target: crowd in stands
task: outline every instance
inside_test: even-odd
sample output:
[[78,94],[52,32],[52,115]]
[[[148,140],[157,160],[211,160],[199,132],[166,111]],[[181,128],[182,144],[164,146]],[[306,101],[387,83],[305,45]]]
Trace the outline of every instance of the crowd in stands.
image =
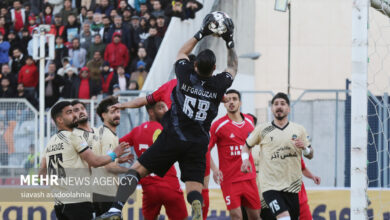
[[[202,4],[195,0],[0,0],[0,98],[26,98],[37,110],[39,105],[38,97],[39,79],[39,63],[33,59],[33,34],[40,34],[39,24],[47,24],[50,28],[49,34],[55,35],[55,59],[45,64],[45,108],[49,108],[61,98],[93,99],[110,95],[118,91],[141,89],[151,67],[166,31],[171,18],[175,16],[183,20],[194,18],[196,12],[202,8]],[[34,114],[25,107],[6,107],[0,101],[0,166],[20,164],[30,152],[37,126],[34,120]]]
[[1,68],[0,77],[1,83],[0,98],[25,98],[30,101],[33,106],[38,107],[37,95],[39,79],[38,63],[33,60],[33,34],[39,34],[41,30],[38,25],[45,24],[50,26],[49,34],[55,35],[55,59],[46,64],[45,85],[45,107],[49,108],[60,98],[95,99],[98,95],[106,96],[118,91],[141,89],[155,58],[172,16],[178,17],[183,20],[194,18],[196,12],[202,8],[202,4],[195,0],[11,0],[1,0],[0,5],[0,64]]

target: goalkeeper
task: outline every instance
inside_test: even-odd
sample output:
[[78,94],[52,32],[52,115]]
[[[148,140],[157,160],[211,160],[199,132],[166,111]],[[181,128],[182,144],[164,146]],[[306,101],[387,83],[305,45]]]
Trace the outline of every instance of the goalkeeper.
[[302,179],[301,162],[302,154],[310,160],[313,156],[313,151],[309,142],[307,134],[303,126],[288,121],[288,115],[290,111],[290,102],[287,95],[283,93],[278,93],[273,98],[271,102],[272,106],[271,109],[275,119],[270,123],[266,123],[258,126],[247,139],[245,145],[242,149],[242,165],[241,170],[244,172],[250,172],[252,168],[249,159],[249,150],[256,145],[260,145],[260,157],[259,162],[260,172],[258,177],[262,196],[275,217],[279,220],[298,220],[300,212],[298,192],[301,190]]
[[196,33],[194,37],[188,40],[179,51],[175,65],[175,72],[177,79],[177,85],[173,90],[171,96],[171,108],[164,116],[162,120],[163,130],[152,146],[145,151],[122,180],[117,192],[116,201],[108,212],[96,219],[114,220],[121,219],[121,211],[128,198],[135,190],[140,179],[153,172],[162,177],[177,160],[181,171],[181,180],[186,183],[187,201],[192,205],[192,215],[194,220],[202,219],[202,188],[206,164],[205,156],[208,148],[210,127],[213,120],[217,115],[219,105],[226,91],[230,87],[237,72],[238,61],[234,48],[233,37],[233,21],[229,18],[225,19],[226,32],[220,36],[226,41],[228,49],[228,68],[223,72],[213,76],[215,68],[216,57],[212,51],[207,49],[198,54],[193,65],[189,60],[188,56],[199,41],[204,37],[213,33],[208,27],[211,22],[215,23],[215,17],[209,13],[204,20],[201,30]]

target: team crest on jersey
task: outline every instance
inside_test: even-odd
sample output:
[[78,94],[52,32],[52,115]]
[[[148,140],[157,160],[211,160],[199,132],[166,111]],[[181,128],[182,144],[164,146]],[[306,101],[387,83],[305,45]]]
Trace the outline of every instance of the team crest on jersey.
[[235,138],[235,136],[232,132],[230,136],[231,140],[233,138]]
[[292,135],[292,140],[293,140],[297,139],[297,135],[295,134]]

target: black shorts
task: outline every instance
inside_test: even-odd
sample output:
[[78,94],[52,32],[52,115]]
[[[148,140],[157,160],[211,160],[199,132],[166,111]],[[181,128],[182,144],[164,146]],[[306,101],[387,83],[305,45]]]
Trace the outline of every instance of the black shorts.
[[209,141],[208,137],[200,137],[197,142],[183,141],[179,139],[179,137],[171,133],[165,132],[164,129],[153,145],[140,156],[138,160],[147,170],[158,175],[162,178],[175,162],[178,161],[181,173],[181,179],[183,182],[192,181],[198,182],[203,184],[206,162],[205,158],[207,151]]
[[263,193],[263,197],[268,206],[271,210],[275,217],[284,212],[284,211],[288,211],[292,220],[298,220],[300,211],[299,204],[299,200],[298,193],[292,193],[280,191],[271,190]]
[[91,202],[83,202],[81,203],[77,203],[65,204],[55,205],[54,208],[56,216],[58,220],[78,220],[83,219],[88,220],[93,218],[93,207]]

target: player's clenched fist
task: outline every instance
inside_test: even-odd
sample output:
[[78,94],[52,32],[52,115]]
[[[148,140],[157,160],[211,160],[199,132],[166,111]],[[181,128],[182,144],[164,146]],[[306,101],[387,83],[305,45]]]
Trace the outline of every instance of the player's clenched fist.
[[250,162],[249,159],[246,159],[242,161],[241,172],[246,173],[248,173],[252,171],[252,167]]
[[294,140],[294,144],[297,148],[301,148],[301,149],[305,148],[305,146],[304,142],[300,139],[294,139],[293,142]]

